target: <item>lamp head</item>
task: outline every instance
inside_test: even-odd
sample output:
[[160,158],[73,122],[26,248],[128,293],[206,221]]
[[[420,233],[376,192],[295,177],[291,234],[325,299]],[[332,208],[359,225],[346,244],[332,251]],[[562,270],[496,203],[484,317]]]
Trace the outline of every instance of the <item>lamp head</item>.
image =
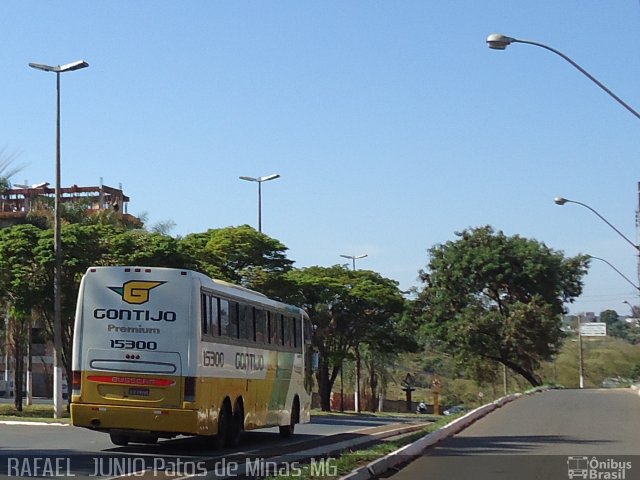
[[86,61],[82,60],[78,60],[64,65],[52,66],[44,64],[30,63],[29,62],[29,66],[35,69],[53,72],[60,73],[82,69],[88,67],[89,65]]
[[276,179],[280,177],[280,175],[278,174],[271,174],[273,175],[264,176],[259,178],[259,182],[263,182]]
[[499,33],[493,33],[487,37],[486,42],[491,49],[501,50],[505,50],[507,46],[517,40]]
[[68,64],[57,67],[57,71],[61,72],[72,71],[82,69],[88,67],[89,65],[86,61],[82,60],[79,60]]
[[554,203],[558,205],[563,205],[568,202],[568,200],[562,197],[555,197],[554,199]]

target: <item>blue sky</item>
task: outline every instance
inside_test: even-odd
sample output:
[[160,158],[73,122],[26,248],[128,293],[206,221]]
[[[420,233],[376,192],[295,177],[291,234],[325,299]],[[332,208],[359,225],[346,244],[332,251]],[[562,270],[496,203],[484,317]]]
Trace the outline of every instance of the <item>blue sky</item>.
[[[601,0],[419,1],[113,1],[107,2],[5,1],[0,6],[1,83],[0,94],[0,147],[19,154],[18,162],[26,166],[14,181],[53,182],[55,143],[55,76],[26,67],[29,62],[57,65],[84,58],[91,68],[62,76],[62,185],[121,185],[131,198],[129,213],[147,213],[150,224],[167,220],[175,222],[175,236],[231,225],[257,224],[257,187],[238,179],[239,175],[260,176],[279,172],[281,178],[263,185],[263,231],[289,247],[289,256],[298,266],[342,264],[341,254],[369,254],[357,264],[399,281],[403,290],[418,284],[418,270],[426,266],[428,247],[453,239],[456,230],[489,224],[508,233],[532,237],[568,254],[586,253],[606,259],[637,283],[635,250],[589,211],[577,205],[554,206],[553,197],[560,195],[589,204],[635,241],[640,122],[562,59],[539,47],[517,44],[502,52],[487,49],[485,38],[493,31],[545,43],[567,54],[634,107],[640,109],[640,1],[605,2]],[[593,261],[583,296],[570,308],[574,311],[628,310],[623,300],[638,304],[638,293],[606,264]]]

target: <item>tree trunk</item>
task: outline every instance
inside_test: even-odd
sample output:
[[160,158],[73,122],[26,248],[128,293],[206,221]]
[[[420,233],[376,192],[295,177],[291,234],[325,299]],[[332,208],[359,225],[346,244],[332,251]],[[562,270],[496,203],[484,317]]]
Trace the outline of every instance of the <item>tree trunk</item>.
[[26,405],[30,406],[33,402],[33,381],[32,374],[33,370],[32,347],[32,331],[31,318],[29,318],[27,324],[27,342],[26,346],[27,360],[26,385],[27,398],[26,399]]
[[20,412],[23,410],[23,392],[24,386],[23,382],[24,370],[24,348],[21,339],[16,339],[14,343],[15,363],[14,396],[14,402],[16,410]]
[[319,389],[320,405],[322,411],[331,411],[330,398],[331,391],[330,387],[329,374],[329,368],[328,361],[325,357],[321,356],[319,362],[319,366],[317,374],[318,385]]
[[514,363],[508,361],[502,360],[498,360],[502,363],[507,367],[514,371],[526,379],[533,387],[537,387],[542,385],[542,381],[539,375],[534,372]]
[[354,396],[355,404],[355,410],[358,414],[361,410],[360,399],[360,387],[361,365],[361,358],[359,348],[357,344],[355,347],[355,358],[356,362],[355,369],[356,376],[355,391],[355,398]]
[[374,362],[371,362],[369,382],[371,393],[371,399],[370,410],[374,413],[376,410],[377,396],[378,376],[375,370]]
[[74,317],[69,317],[66,322],[66,329],[63,329],[63,356],[62,360],[65,374],[66,372],[67,396],[67,412],[70,412],[73,373],[72,368],[74,323],[75,319]]

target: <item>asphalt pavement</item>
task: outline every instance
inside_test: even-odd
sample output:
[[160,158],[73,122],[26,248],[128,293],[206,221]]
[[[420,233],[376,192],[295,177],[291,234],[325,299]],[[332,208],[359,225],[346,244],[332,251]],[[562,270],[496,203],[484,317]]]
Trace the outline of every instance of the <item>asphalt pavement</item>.
[[388,472],[379,477],[397,480],[434,479],[492,479],[563,479],[572,477],[597,478],[640,479],[640,397],[630,389],[592,389],[588,390],[553,390],[523,397],[496,410],[459,433],[429,448],[419,457],[403,466],[400,470]]

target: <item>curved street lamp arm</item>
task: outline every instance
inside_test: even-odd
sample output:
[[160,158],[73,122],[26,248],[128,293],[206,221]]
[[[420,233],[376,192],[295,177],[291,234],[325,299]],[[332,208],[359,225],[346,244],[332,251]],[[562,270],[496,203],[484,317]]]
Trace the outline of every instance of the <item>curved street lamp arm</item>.
[[574,203],[582,206],[588,209],[594,213],[620,236],[636,249],[640,254],[640,247],[633,242],[612,224],[605,218],[593,208],[586,204],[578,201],[572,200],[565,200],[569,203]]
[[640,291],[640,287],[634,283],[618,269],[608,261],[602,258],[593,256],[591,255],[586,255],[590,258],[591,258],[602,261],[608,265],[614,270],[623,278],[637,290]]
[[511,39],[511,42],[528,44],[540,47],[548,50],[560,56],[572,65],[597,85],[614,99],[637,118],[640,119],[640,114],[625,102],[602,83],[569,57],[561,52],[547,45],[534,41],[515,39]]

